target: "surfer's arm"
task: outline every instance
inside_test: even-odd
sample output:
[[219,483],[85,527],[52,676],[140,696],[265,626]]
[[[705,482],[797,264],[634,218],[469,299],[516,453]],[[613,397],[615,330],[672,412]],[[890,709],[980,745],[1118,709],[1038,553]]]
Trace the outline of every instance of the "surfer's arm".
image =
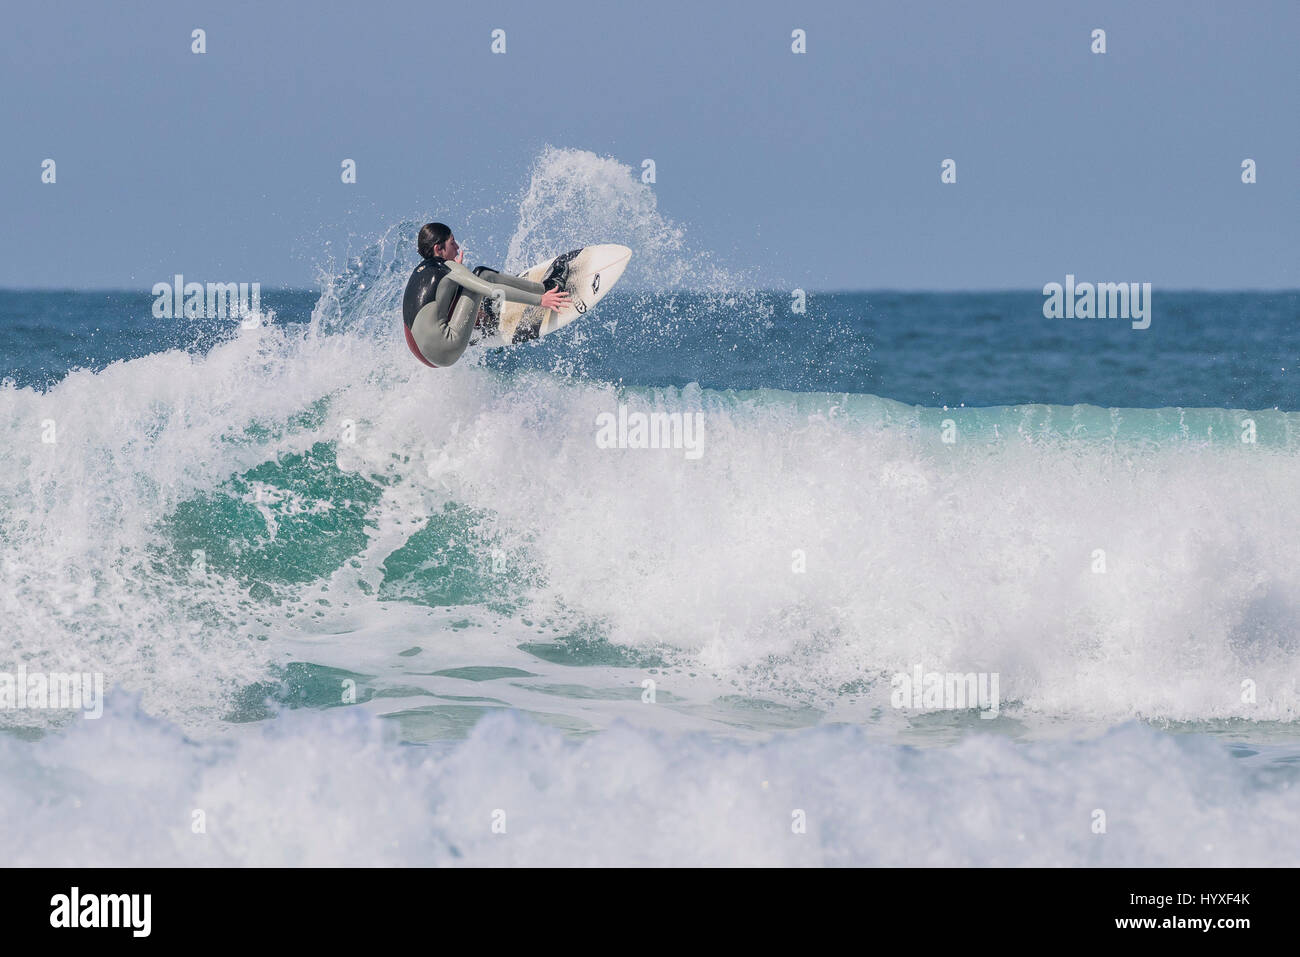
[[495,284],[534,293],[540,296],[546,292],[547,288],[543,283],[530,280],[524,277],[505,275],[485,266],[475,267],[474,273],[481,278]]
[[541,283],[536,283],[526,280],[517,280],[522,286],[504,282],[508,278],[489,270],[484,270],[497,281],[489,281],[459,263],[447,261],[448,277],[467,290],[489,297],[502,297],[506,301],[535,306],[542,305],[545,290]]
[[475,267],[474,274],[500,286],[514,289],[530,295],[535,293],[541,297],[538,303],[533,303],[531,299],[525,300],[506,292],[507,301],[519,302],[525,301],[531,304],[539,304],[545,308],[558,310],[566,308],[570,303],[569,293],[520,276],[508,276],[484,266]]

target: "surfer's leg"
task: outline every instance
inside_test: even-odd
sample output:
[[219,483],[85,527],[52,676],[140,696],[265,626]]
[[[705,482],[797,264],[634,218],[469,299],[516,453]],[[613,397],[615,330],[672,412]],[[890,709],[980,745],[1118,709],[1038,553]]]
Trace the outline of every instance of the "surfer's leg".
[[420,309],[412,323],[411,329],[412,337],[420,351],[428,361],[439,367],[448,366],[456,362],[468,346],[482,299],[480,294],[463,291],[457,299],[447,320],[442,322],[437,318],[433,302]]

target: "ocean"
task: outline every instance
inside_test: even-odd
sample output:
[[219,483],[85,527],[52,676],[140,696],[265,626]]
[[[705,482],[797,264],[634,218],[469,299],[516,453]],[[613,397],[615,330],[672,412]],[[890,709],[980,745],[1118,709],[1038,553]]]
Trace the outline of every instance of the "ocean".
[[[625,281],[590,315],[542,341],[507,348],[480,343],[451,369],[424,368],[404,346],[399,309],[419,223],[399,222],[308,290],[263,290],[258,321],[155,318],[151,291],[0,291],[0,594],[6,633],[0,671],[102,673],[107,701],[98,720],[69,710],[0,708],[0,837],[13,865],[601,864],[1291,866],[1300,856],[1300,292],[1153,291],[1149,329],[1118,319],[1045,319],[1042,292],[801,291],[798,277],[726,269],[662,214],[625,166],[556,150],[539,160],[512,236],[468,260],[517,268],[583,242],[623,242],[635,251]],[[698,423],[697,445],[598,441],[600,417]],[[922,696],[929,675],[976,675],[995,701]]]

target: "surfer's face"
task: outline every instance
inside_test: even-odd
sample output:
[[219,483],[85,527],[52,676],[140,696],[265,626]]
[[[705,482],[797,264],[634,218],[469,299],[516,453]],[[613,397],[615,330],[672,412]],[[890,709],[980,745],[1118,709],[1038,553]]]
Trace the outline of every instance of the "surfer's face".
[[460,252],[460,248],[457,243],[453,234],[443,243],[435,246],[434,250],[441,258],[449,260],[455,260],[458,256]]

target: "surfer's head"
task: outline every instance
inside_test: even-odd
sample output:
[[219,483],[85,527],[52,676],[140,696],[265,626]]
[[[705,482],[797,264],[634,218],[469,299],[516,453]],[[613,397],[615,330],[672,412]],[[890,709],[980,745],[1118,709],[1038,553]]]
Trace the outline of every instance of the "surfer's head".
[[435,222],[426,224],[422,227],[419,233],[417,247],[419,255],[423,258],[455,259],[459,252],[459,247],[450,228],[443,223]]

